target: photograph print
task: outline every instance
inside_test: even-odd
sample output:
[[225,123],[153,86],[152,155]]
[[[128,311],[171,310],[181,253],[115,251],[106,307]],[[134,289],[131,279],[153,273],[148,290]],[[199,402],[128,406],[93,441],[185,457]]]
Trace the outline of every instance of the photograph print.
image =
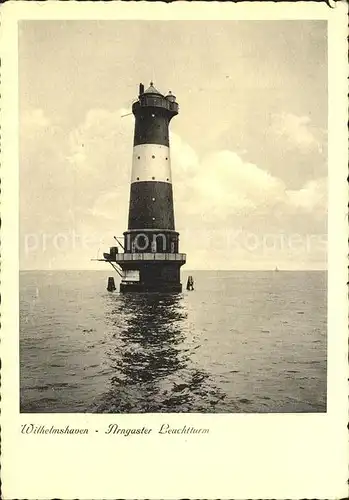
[[327,22],[322,20],[218,21],[104,21],[22,20],[19,24],[19,53],[20,311],[20,412],[30,413],[325,413],[327,408],[327,85]]

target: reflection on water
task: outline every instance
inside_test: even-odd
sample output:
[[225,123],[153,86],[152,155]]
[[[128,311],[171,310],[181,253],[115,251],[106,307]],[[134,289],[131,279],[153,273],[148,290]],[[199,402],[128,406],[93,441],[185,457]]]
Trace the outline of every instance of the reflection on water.
[[206,411],[226,396],[211,385],[208,373],[196,367],[191,358],[192,354],[198,346],[192,337],[187,320],[187,312],[184,305],[182,295],[142,294],[127,294],[106,297],[107,306],[106,320],[110,328],[110,336],[108,354],[112,371],[109,390],[95,406],[94,411],[115,412],[160,412]]

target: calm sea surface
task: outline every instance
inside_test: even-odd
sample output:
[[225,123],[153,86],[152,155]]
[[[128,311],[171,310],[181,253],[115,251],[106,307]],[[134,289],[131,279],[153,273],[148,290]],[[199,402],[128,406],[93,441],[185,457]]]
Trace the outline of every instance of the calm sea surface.
[[[36,271],[22,272],[20,276],[20,312],[21,412],[322,412],[326,411],[326,333],[327,327],[326,298],[327,276],[326,272],[231,272],[194,271],[195,291],[176,295],[107,293],[107,277],[112,274],[108,271]],[[186,282],[187,273],[183,273],[182,283]]]

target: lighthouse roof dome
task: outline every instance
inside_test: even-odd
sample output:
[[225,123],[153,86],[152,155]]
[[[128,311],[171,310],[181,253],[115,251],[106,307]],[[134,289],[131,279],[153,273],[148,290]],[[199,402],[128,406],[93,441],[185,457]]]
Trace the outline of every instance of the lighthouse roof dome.
[[144,94],[155,94],[162,95],[161,92],[158,91],[154,86],[152,81],[151,80],[150,85],[144,92]]

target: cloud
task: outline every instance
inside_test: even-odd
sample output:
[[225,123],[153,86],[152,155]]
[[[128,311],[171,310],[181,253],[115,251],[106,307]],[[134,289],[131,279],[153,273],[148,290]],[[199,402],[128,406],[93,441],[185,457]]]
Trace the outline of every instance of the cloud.
[[[186,175],[187,169],[174,169],[173,174],[179,220],[184,225],[191,216],[204,219],[205,223],[211,223],[215,225],[226,224],[230,216],[240,216],[242,222],[246,216],[260,216],[271,217],[276,211],[283,216],[289,214],[310,212],[314,210],[323,211],[326,207],[326,179],[315,180],[307,183],[300,190],[288,190],[284,182],[258,166],[242,159],[236,152],[226,150],[211,153],[200,161],[195,163],[190,170],[191,175]],[[176,150],[176,156],[181,157],[180,149]],[[177,142],[176,148],[180,147],[181,143]]]
[[181,182],[189,179],[196,175],[199,168],[199,158],[197,154],[193,148],[181,138],[178,134],[170,133],[171,149],[171,161],[172,169],[177,173],[178,181]]
[[[73,130],[67,132],[51,121],[40,108],[24,114],[21,123],[21,230],[24,234],[39,228],[45,231],[73,231],[85,235],[94,235],[96,241],[102,240],[108,246],[113,234],[120,235],[127,227],[128,208],[132,155],[132,141],[134,121],[132,116],[122,117],[130,111],[122,108],[116,110],[90,109],[82,123]],[[215,230],[227,232],[239,227],[256,234],[260,231],[275,231],[307,226],[310,231],[316,216],[324,218],[326,207],[326,178],[316,179],[308,182],[298,190],[290,190],[281,179],[255,164],[244,159],[234,151],[228,149],[213,151],[201,157],[180,135],[171,133],[171,152],[177,228],[181,231],[183,247],[190,253],[192,262],[203,262],[217,242],[211,237]],[[81,265],[82,254],[75,250],[77,255],[54,254],[53,250],[36,259],[39,265],[47,259],[54,265],[64,266],[65,260]],[[294,128],[293,139],[310,144],[310,136],[302,135],[299,130],[307,126],[305,122]],[[197,231],[210,231],[211,236],[205,239],[204,246],[200,245],[201,237],[191,237]],[[247,261],[250,255],[243,250],[240,256],[236,249],[234,256]],[[96,253],[92,247],[85,251],[85,261]],[[223,250],[219,266],[223,266],[225,257]],[[231,241],[226,244],[225,253],[230,249]]]
[[35,128],[47,127],[50,125],[50,121],[42,109],[39,108],[35,109],[30,109],[23,113],[22,119],[22,123],[24,127],[28,130]]
[[30,160],[35,155],[39,157],[44,156],[48,151],[52,152],[54,150],[58,155],[62,150],[62,140],[64,143],[64,131],[46,115],[42,109],[30,109],[25,111],[21,117],[20,126],[20,145],[21,151],[26,152],[25,156]]
[[[74,202],[71,190],[73,183],[72,173],[66,160],[68,150],[65,130],[55,123],[40,109],[32,109],[23,113],[20,125],[19,153],[20,157],[20,198],[21,224],[25,224],[28,231],[41,226],[46,230],[53,222],[57,222],[65,216],[61,209],[62,203],[68,213]],[[60,212],[55,210],[60,206]]]
[[[130,152],[130,142],[132,122],[129,117],[121,118],[128,111],[124,109],[113,111],[101,109],[92,109],[87,112],[84,122],[69,133],[69,144],[70,154],[67,161],[79,168],[88,169],[92,174],[92,170],[104,173],[107,167],[109,167],[109,161],[118,162],[119,157],[123,157],[125,153]],[[122,168],[119,173],[122,173]],[[100,154],[104,152],[103,156]]]
[[[43,176],[39,179],[41,183],[61,187],[65,182],[67,190],[74,191],[76,208],[80,207],[90,214],[104,216],[109,219],[115,210],[113,203],[120,206],[121,201],[128,197],[131,168],[133,127],[134,121],[132,116],[122,117],[130,111],[122,108],[114,111],[99,109],[89,110],[83,122],[68,134],[53,125],[40,108],[24,115],[22,126],[22,134],[26,141],[22,148],[23,152],[30,152],[29,165],[34,168],[30,173],[40,172]],[[244,159],[232,150],[213,151],[201,158],[193,148],[177,134],[171,133],[171,157],[175,192],[178,201],[185,209],[186,215],[200,213],[205,216],[224,218],[232,213],[241,214],[272,211],[273,207],[282,205],[285,211],[290,207],[305,211],[323,209],[326,205],[326,178],[309,181],[298,190],[288,190],[284,182],[267,171]],[[308,122],[297,121],[298,127],[292,126],[293,136],[300,142],[310,144],[312,135],[300,132]],[[285,123],[293,122],[288,114]],[[23,153],[23,160],[29,155]]]
[[254,164],[244,161],[239,155],[232,151],[226,150],[222,150],[211,154],[203,160],[198,180],[199,189],[201,193],[209,198],[212,196],[215,203],[220,204],[220,202],[227,203],[231,210],[236,210],[249,208],[253,209],[273,203],[281,197],[284,187],[282,182],[271,175]]
[[321,154],[323,146],[322,143],[324,139],[324,132],[314,127],[309,116],[300,116],[290,113],[283,113],[281,114],[273,114],[271,117],[271,126],[270,128],[275,137],[285,139],[290,147],[296,147],[303,151],[307,151],[313,149],[317,149]]
[[289,204],[302,210],[306,212],[321,211],[325,211],[327,207],[327,179],[325,178],[309,181],[299,190],[290,190],[286,192],[288,199]]

